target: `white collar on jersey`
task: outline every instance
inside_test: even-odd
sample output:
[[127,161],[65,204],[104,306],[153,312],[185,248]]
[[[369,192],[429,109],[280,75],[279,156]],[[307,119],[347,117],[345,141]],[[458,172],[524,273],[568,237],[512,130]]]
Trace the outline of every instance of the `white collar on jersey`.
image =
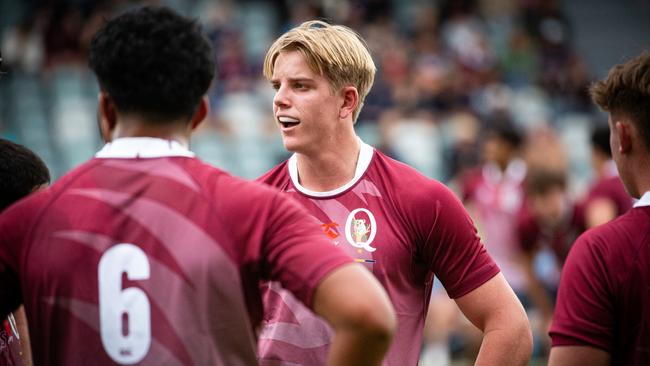
[[193,157],[196,155],[176,141],[149,137],[129,137],[127,138],[120,138],[106,144],[95,156],[97,158],[148,158],[171,157]]
[[299,183],[297,163],[297,155],[293,154],[288,161],[288,168],[291,180],[298,191],[309,196],[318,197],[327,197],[336,195],[348,189],[358,182],[367,169],[371,161],[374,151],[373,147],[365,143],[359,138],[360,148],[360,152],[356,167],[355,174],[352,180],[340,187],[330,191],[320,192],[310,190],[304,187]]
[[634,207],[641,207],[650,206],[650,191],[648,191],[643,194],[643,195],[636,203],[635,201]]
[[504,179],[517,183],[519,183],[523,181],[526,175],[527,169],[526,163],[521,158],[513,158],[508,164],[504,173],[495,163],[489,163],[484,166],[482,172],[484,177],[491,183],[496,184]]

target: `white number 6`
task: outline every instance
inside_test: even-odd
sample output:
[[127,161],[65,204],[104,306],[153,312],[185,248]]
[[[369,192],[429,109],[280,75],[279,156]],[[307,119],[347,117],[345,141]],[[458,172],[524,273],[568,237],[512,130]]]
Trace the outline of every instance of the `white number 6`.
[[100,331],[103,347],[112,360],[120,364],[133,364],[142,360],[146,355],[150,347],[151,337],[150,303],[146,295],[141,289],[134,287],[122,289],[122,277],[124,273],[129,280],[145,280],[149,278],[150,272],[149,262],[144,252],[138,247],[132,244],[124,243],[113,246],[107,250],[100,259],[98,268]]

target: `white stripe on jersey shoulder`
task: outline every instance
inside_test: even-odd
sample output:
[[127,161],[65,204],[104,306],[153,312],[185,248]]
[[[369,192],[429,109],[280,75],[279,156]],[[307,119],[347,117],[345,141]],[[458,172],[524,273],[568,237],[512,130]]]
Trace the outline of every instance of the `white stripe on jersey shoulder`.
[[95,158],[148,158],[171,157],[193,157],[196,155],[176,141],[149,137],[130,137],[128,138],[120,138],[106,144],[100,151],[95,154]]
[[634,203],[634,207],[641,207],[650,206],[650,191],[648,191],[643,194],[643,195],[639,200]]
[[330,191],[320,192],[310,190],[302,186],[299,182],[298,176],[297,159],[296,154],[293,154],[288,161],[288,166],[289,174],[293,184],[299,192],[312,197],[328,197],[336,195],[348,189],[358,182],[361,177],[366,171],[371,162],[374,151],[373,147],[365,143],[359,138],[360,147],[360,151],[354,176],[352,180],[340,187]]

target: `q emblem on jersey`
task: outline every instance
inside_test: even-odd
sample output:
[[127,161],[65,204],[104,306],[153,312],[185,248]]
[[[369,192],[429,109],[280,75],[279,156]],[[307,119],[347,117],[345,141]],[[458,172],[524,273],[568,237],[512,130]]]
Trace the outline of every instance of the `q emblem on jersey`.
[[345,233],[347,241],[354,247],[363,249],[369,252],[373,252],[377,249],[370,246],[376,235],[376,221],[373,214],[368,210],[361,207],[350,212],[346,221],[345,228]]

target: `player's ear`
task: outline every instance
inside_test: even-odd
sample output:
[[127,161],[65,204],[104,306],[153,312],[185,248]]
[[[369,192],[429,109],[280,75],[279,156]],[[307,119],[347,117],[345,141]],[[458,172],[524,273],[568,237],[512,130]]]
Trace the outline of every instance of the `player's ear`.
[[628,121],[621,121],[615,121],[616,137],[619,141],[618,142],[619,153],[624,154],[629,153],[632,147],[632,138],[633,128]]
[[346,86],[341,91],[342,100],[339,115],[341,119],[347,118],[349,116],[353,116],[355,110],[359,104],[359,96],[358,92],[356,88],[352,86]]
[[204,95],[201,100],[196,110],[196,111],[192,117],[190,125],[192,130],[196,129],[206,118],[210,110],[210,106],[208,96]]
[[112,99],[108,94],[104,92],[100,92],[98,98],[98,114],[99,126],[102,139],[106,142],[112,141],[112,134],[116,126],[117,122],[117,111],[114,103]]

